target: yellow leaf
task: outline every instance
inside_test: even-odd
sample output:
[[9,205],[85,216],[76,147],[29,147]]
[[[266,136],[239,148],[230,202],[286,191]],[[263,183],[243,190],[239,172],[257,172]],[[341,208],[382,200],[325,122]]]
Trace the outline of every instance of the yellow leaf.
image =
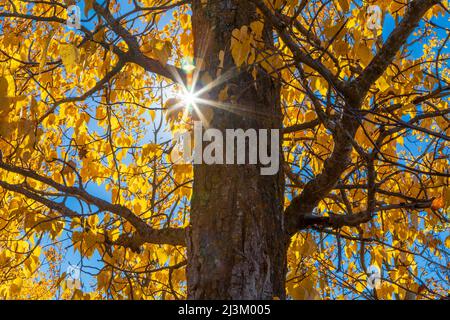
[[445,202],[443,197],[441,195],[441,197],[434,199],[432,203],[431,208],[434,210],[438,210],[442,208],[444,208],[444,202]]
[[96,42],[103,42],[105,37],[105,28],[101,28],[94,34],[93,39]]
[[1,76],[0,79],[0,97],[10,97],[14,96],[15,91],[14,80],[12,76],[8,75],[9,76]]
[[384,76],[383,76],[379,78],[376,83],[377,87],[383,92],[390,88],[391,88],[389,84]]
[[357,48],[357,52],[356,50],[357,55],[361,60],[364,64],[364,65],[368,65],[370,62],[372,58],[372,53],[368,47],[362,43]]
[[42,48],[43,49],[40,57],[40,61],[39,68],[40,70],[45,66],[47,58],[47,55],[48,49],[54,34],[55,33],[54,30],[51,30],[48,36],[46,37],[45,38]]
[[221,101],[222,102],[227,100],[228,98],[228,86],[225,86],[220,92],[218,97],[219,101]]
[[310,110],[306,112],[305,117],[305,122],[309,122],[314,120],[316,117],[316,113],[314,111]]
[[339,2],[340,7],[345,11],[347,12],[349,10],[350,6],[349,0],[338,0]]
[[166,113],[166,117],[168,121],[172,122],[178,119],[179,115],[183,113],[182,104],[180,100],[174,98],[168,99],[165,105]]
[[11,296],[15,296],[19,294],[22,288],[23,284],[23,280],[20,278],[15,278],[11,286],[10,287],[10,292]]
[[61,44],[59,48],[59,50],[60,56],[65,67],[67,72],[71,71],[74,67],[76,67],[79,61],[79,53],[78,49],[75,45],[71,44]]
[[234,29],[232,32],[231,47],[231,51],[233,59],[237,67],[240,67],[247,59],[249,55],[251,50],[250,37],[248,33],[248,27],[244,25],[239,29]]
[[[27,96],[15,96],[15,85],[14,78],[10,75],[5,76],[0,76],[0,119],[5,117],[11,110],[10,109],[11,104],[25,99]],[[4,134],[3,130],[8,131],[6,128],[6,123],[1,123],[0,128],[3,129],[2,132]]]
[[255,21],[250,24],[250,27],[253,33],[255,34],[256,38],[257,39],[261,39],[262,35],[262,33],[264,25],[261,21]]
[[340,20],[334,25],[325,27],[324,30],[325,35],[330,39],[334,37],[337,39],[338,39],[345,34],[346,30],[346,27],[343,27],[343,26],[345,22],[344,20]]
[[152,39],[151,41],[142,47],[143,52],[147,55],[153,58],[158,60],[161,64],[166,65],[171,55],[172,49],[172,45],[169,41],[165,41],[157,39]]
[[166,41],[159,43],[155,50],[155,54],[157,58],[163,65],[167,64],[167,62],[171,55],[172,47],[171,43],[167,41]]

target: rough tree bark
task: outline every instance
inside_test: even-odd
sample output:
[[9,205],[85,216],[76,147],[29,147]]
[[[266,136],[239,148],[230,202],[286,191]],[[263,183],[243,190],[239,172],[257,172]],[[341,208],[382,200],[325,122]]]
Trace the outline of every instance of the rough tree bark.
[[[191,223],[188,236],[188,260],[187,273],[188,295],[189,299],[271,299],[275,297],[285,298],[286,252],[288,243],[283,220],[283,174],[281,169],[275,176],[264,176],[260,174],[260,168],[256,165],[195,165],[194,170],[194,181],[191,214]],[[256,81],[250,72],[236,69],[230,53],[230,46],[232,30],[257,20],[255,7],[251,2],[234,0],[221,1],[194,1],[192,21],[195,43],[195,57],[203,59],[203,72],[208,72],[214,79],[219,65],[219,54],[222,49],[225,53],[223,73],[231,76],[227,82],[228,88],[228,95],[237,97],[235,103],[239,108],[222,109],[200,106],[201,112],[213,114],[210,126],[225,132],[225,129],[268,129],[281,127],[280,92],[279,84],[260,69]],[[223,86],[218,86],[208,93],[208,99],[216,100]],[[265,44],[269,46],[274,42],[268,26],[264,32]]]

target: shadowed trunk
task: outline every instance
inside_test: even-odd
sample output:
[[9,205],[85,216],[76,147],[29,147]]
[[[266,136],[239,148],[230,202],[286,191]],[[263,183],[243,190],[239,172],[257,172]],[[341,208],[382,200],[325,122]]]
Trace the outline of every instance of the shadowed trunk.
[[[202,165],[194,165],[194,182],[191,213],[191,222],[188,239],[188,260],[187,273],[188,295],[190,299],[268,299],[285,297],[286,251],[288,242],[283,221],[283,182],[282,164],[278,173],[272,176],[261,176],[259,165]],[[247,1],[216,0],[212,1],[194,1],[192,22],[195,42],[195,58],[203,58],[203,72],[207,72],[214,80],[218,73],[220,50],[225,52],[224,66],[221,75],[232,75],[225,83],[212,89],[208,94],[208,99],[217,101],[219,92],[228,84],[228,96],[235,100],[232,107],[218,108],[200,106],[200,111],[205,114],[213,114],[209,126],[221,130],[223,134],[226,129],[262,129],[281,128],[280,91],[279,84],[275,81],[262,69],[258,69],[256,82],[251,71],[236,69],[230,52],[231,34],[232,30],[257,20],[256,11],[253,5]],[[267,47],[273,44],[270,28],[266,26],[263,33]]]

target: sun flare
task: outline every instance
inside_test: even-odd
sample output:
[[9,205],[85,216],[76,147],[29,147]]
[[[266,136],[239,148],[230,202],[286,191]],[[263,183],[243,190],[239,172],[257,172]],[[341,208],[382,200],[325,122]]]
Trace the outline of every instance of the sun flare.
[[186,108],[195,108],[198,98],[196,93],[192,91],[184,89],[179,95],[179,98],[182,103],[185,107]]

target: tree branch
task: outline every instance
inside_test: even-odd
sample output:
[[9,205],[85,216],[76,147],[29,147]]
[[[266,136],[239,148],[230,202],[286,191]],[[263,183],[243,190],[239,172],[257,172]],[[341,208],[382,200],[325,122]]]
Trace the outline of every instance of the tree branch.
[[122,57],[119,57],[118,63],[100,80],[95,84],[95,86],[85,92],[81,95],[77,97],[72,97],[63,99],[55,102],[51,108],[41,117],[39,118],[38,122],[40,123],[52,113],[55,111],[58,106],[64,103],[72,102],[83,101],[89,97],[93,94],[102,89],[105,84],[107,83],[122,70],[126,63]]
[[[21,168],[4,163],[0,158],[0,168],[9,172],[13,172],[40,182],[54,188],[68,196],[76,197],[92,205],[95,205],[100,211],[107,211],[117,215],[128,221],[137,231],[142,242],[158,244],[185,245],[185,229],[181,228],[175,228],[155,229],[150,226],[143,220],[134,214],[131,210],[124,206],[110,203],[107,201],[90,194],[83,189],[75,187],[69,187],[58,183],[49,178],[39,175],[33,171]],[[65,216],[73,216],[75,212],[60,204],[35,194],[30,191],[25,189],[19,185],[12,185],[0,180],[0,185],[5,189],[22,194],[43,204],[52,209],[56,210]]]
[[103,17],[113,31],[124,40],[130,50],[126,54],[128,61],[138,64],[147,71],[153,73],[160,75],[173,81],[179,83],[186,83],[186,81],[183,70],[168,64],[164,65],[159,61],[146,56],[140,51],[139,44],[135,37],[121,25],[119,21],[114,18],[109,10],[95,2],[94,3],[94,10]]
[[283,134],[287,134],[296,132],[300,131],[314,128],[320,124],[320,120],[317,118],[311,121],[299,124],[294,125],[287,127],[282,130]]
[[327,69],[318,59],[314,59],[309,55],[303,52],[292,38],[286,31],[286,25],[282,16],[278,12],[274,12],[261,0],[249,0],[254,3],[276,30],[283,41],[291,51],[296,62],[305,64],[315,70],[324,78],[340,93],[345,95],[349,95],[348,89],[344,82],[340,80]]
[[72,218],[79,216],[79,214],[60,203],[55,202],[44,197],[38,195],[31,191],[26,189],[23,185],[15,184],[10,184],[1,180],[0,181],[0,187],[7,190],[24,195],[28,198],[36,201],[46,206],[50,209],[54,210],[60,213],[62,216]]
[[355,134],[359,126],[355,118],[345,113],[342,122],[336,129],[335,138],[335,145],[331,156],[325,160],[323,169],[321,173],[307,183],[299,196],[295,197],[285,211],[286,217],[287,231],[291,235],[298,231],[301,226],[303,217],[308,216],[319,203],[336,185],[341,175],[350,163],[350,156],[352,148],[351,141]]
[[392,62],[400,48],[405,44],[409,36],[418,25],[420,21],[427,11],[433,6],[441,2],[437,0],[414,0],[409,4],[409,8],[402,20],[399,24],[392,32],[381,49],[357,79],[354,80],[354,87],[358,90],[360,95],[364,96],[367,92],[372,84],[381,76]]
[[323,216],[305,215],[296,227],[300,228],[296,231],[312,227],[331,228],[338,229],[345,226],[350,227],[355,227],[368,222],[373,218],[376,212],[398,209],[403,209],[418,210],[432,207],[431,206],[432,202],[431,200],[425,200],[412,203],[407,203],[392,205],[380,206],[372,211],[366,211],[354,214],[338,215],[331,213],[327,217]]

